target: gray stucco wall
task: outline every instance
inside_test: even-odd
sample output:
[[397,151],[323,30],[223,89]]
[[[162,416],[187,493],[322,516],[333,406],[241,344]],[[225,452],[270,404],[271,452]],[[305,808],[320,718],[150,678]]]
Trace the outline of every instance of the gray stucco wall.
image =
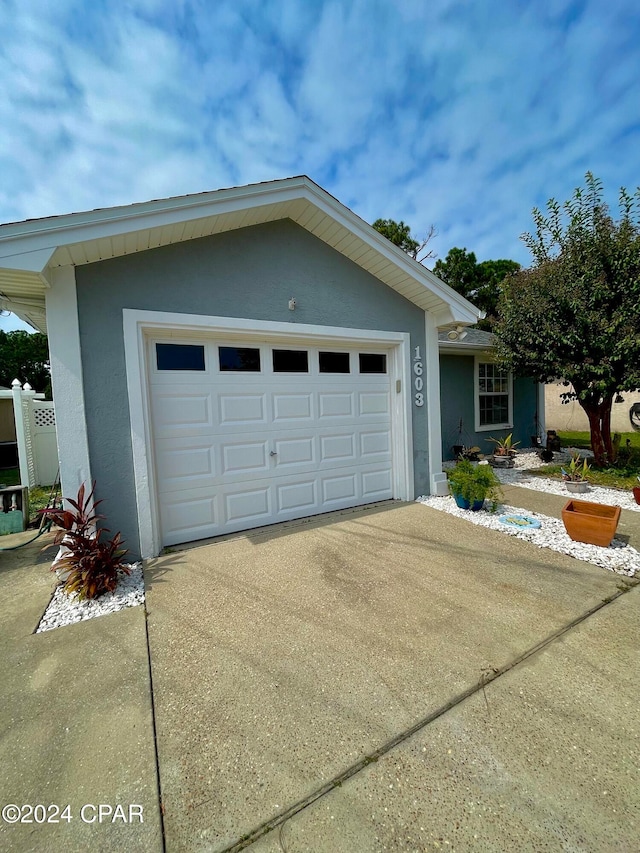
[[[537,386],[531,379],[515,377],[513,385],[513,406],[514,424],[513,429],[495,430],[475,432],[474,389],[474,357],[463,355],[440,355],[442,437],[443,459],[453,459],[452,447],[455,443],[469,446],[478,445],[485,454],[491,453],[494,445],[487,438],[502,438],[513,432],[513,441],[520,441],[522,447],[530,446],[530,437],[536,433],[535,420],[537,405]],[[459,423],[462,418],[462,433],[460,438]]]
[[[289,219],[77,267],[76,273],[85,401],[92,474],[97,483],[97,497],[105,499],[102,508],[107,517],[106,526],[122,532],[133,555],[138,551],[138,536],[124,354],[122,308],[129,308],[296,323],[410,332],[412,348],[419,345],[424,354],[424,312]],[[420,409],[413,406],[414,463],[416,495],[428,491],[427,405]],[[293,295],[299,304],[294,313],[288,310],[288,301]]]

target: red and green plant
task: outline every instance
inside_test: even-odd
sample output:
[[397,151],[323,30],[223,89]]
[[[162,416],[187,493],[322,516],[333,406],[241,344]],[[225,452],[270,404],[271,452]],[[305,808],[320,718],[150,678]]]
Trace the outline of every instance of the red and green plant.
[[119,532],[110,539],[102,541],[103,534],[109,533],[109,529],[97,527],[97,523],[106,517],[95,512],[101,501],[94,501],[95,481],[90,491],[85,496],[85,485],[81,484],[76,500],[64,499],[71,509],[59,507],[46,508],[40,512],[58,528],[54,541],[44,548],[62,546],[65,550],[62,556],[54,562],[50,570],[64,573],[63,588],[68,595],[76,593],[80,600],[97,598],[108,592],[115,591],[120,573],[129,574],[130,570],[122,561],[128,550],[120,546],[124,543]]

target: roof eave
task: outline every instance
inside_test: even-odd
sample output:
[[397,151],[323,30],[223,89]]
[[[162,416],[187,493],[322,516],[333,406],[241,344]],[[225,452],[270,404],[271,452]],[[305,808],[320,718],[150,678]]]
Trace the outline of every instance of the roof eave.
[[[48,285],[46,264],[56,265],[56,252],[66,247],[84,245],[148,229],[157,229],[272,205],[284,205],[282,218],[291,218],[296,222],[296,212],[301,202],[310,204],[363,242],[365,251],[376,253],[369,258],[380,257],[405,274],[410,280],[424,287],[424,298],[419,290],[406,298],[435,315],[438,327],[452,323],[471,324],[479,319],[481,311],[442,282],[430,271],[393,244],[305,175],[267,183],[213,191],[193,196],[185,196],[0,226],[0,276],[18,296],[26,273],[39,275],[44,288]],[[285,214],[288,205],[292,216]]]

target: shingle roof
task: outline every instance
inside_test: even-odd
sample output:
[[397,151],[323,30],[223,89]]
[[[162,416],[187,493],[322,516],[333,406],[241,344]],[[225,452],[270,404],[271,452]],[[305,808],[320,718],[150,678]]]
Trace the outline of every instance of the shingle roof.
[[440,343],[454,344],[457,346],[463,346],[482,348],[491,348],[495,346],[495,336],[491,333],[479,329],[469,328],[465,328],[466,334],[463,340],[459,340],[451,341],[448,337],[448,331],[440,331],[438,338]]

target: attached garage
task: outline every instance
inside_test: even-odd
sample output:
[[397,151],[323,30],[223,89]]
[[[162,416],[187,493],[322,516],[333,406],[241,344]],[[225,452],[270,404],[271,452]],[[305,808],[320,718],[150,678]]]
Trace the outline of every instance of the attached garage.
[[153,557],[164,547],[388,499],[407,499],[442,488],[438,330],[476,321],[479,311],[306,177],[0,226],[0,282],[7,306],[49,334],[63,494],[73,497],[80,483],[95,480],[109,529],[121,531],[133,556]]

